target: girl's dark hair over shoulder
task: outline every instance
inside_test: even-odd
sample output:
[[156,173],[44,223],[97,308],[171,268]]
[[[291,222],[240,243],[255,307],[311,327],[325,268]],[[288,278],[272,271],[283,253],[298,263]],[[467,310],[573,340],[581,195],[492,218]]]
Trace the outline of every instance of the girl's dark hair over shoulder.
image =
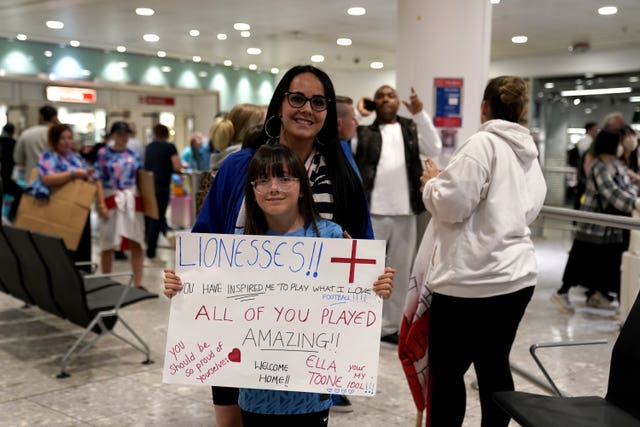
[[491,115],[490,119],[500,119],[521,124],[525,126],[527,122],[528,106],[528,86],[525,80],[517,76],[500,76],[489,81],[484,93],[483,100],[488,104]]
[[316,137],[316,148],[324,156],[327,166],[327,173],[331,182],[334,201],[333,206],[333,221],[337,223],[351,235],[356,238],[363,238],[369,214],[363,188],[359,178],[351,166],[340,144],[337,127],[336,98],[334,87],[328,75],[323,71],[311,65],[298,65],[288,70],[282,78],[275,89],[267,110],[266,121],[260,137],[255,142],[254,149],[272,139],[279,136],[281,124],[279,113],[292,80],[299,74],[310,73],[317,77],[323,86],[328,103],[326,118],[322,128]]
[[298,200],[298,208],[305,222],[313,227],[315,233],[319,238],[319,232],[316,221],[318,217],[306,171],[302,162],[288,147],[278,144],[272,145],[268,144],[259,148],[250,162],[245,183],[245,200],[246,216],[244,230],[245,234],[261,235],[266,233],[268,227],[264,213],[258,206],[253,188],[252,181],[262,178],[279,177],[285,176],[285,168],[289,177],[299,178],[300,192],[301,196]]

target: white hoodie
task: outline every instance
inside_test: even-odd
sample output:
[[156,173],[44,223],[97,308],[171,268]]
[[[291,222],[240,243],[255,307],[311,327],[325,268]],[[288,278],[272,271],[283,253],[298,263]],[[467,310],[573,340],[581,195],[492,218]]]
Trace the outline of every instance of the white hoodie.
[[478,298],[511,293],[536,284],[537,264],[528,226],[537,216],[545,200],[546,184],[537,158],[538,151],[528,129],[516,123],[500,120],[491,120],[484,123],[477,132],[460,147],[442,172],[426,184],[423,193],[424,204],[432,215],[428,233],[433,237],[433,249],[430,256],[427,277],[429,289],[434,292],[457,297]]

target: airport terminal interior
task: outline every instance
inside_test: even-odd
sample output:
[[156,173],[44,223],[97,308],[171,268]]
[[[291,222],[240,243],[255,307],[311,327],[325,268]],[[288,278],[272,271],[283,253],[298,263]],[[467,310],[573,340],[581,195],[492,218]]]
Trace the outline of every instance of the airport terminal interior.
[[[471,31],[453,23],[427,21],[449,35],[451,57],[442,59],[448,72],[426,70],[424,79],[401,60],[400,49],[414,43],[412,26],[436,11],[435,0],[281,1],[240,0],[233,2],[201,0],[106,1],[0,1],[0,127],[12,122],[16,129],[15,137],[37,123],[41,105],[57,107],[59,120],[72,126],[76,151],[85,152],[106,141],[110,125],[123,119],[137,128],[136,138],[145,146],[152,141],[152,129],[159,124],[166,125],[179,154],[188,147],[197,132],[207,140],[214,117],[240,103],[267,105],[282,75],[295,64],[311,64],[328,72],[338,94],[354,98],[370,97],[384,83],[407,91],[398,95],[406,100],[414,87],[432,118],[441,106],[441,90],[454,90],[458,97],[439,117],[450,125],[436,127],[444,146],[437,160],[443,167],[458,146],[480,126],[479,100],[467,110],[467,98],[479,97],[487,78],[507,74],[523,76],[529,84],[528,127],[537,146],[547,188],[545,206],[566,209],[560,217],[540,216],[531,227],[539,274],[533,297],[521,322],[510,357],[516,390],[549,395],[553,392],[528,351],[532,344],[573,341],[595,342],[581,347],[540,348],[537,354],[560,390],[569,396],[606,395],[612,349],[628,310],[617,301],[606,307],[589,307],[584,287],[572,287],[569,296],[575,310],[570,313],[552,302],[552,295],[559,289],[575,233],[575,220],[566,214],[574,206],[578,174],[568,155],[585,134],[585,123],[601,124],[606,115],[617,111],[640,136],[640,2],[636,0],[587,1],[577,0],[451,0],[446,17],[453,19],[468,4],[486,2],[479,10],[489,9],[490,43],[486,46],[488,69],[466,67],[458,74],[455,70],[457,32]],[[163,295],[163,269],[176,267],[176,238],[190,230],[196,220],[195,192],[201,175],[187,165],[173,177],[167,220],[171,230],[159,240],[156,258],[144,258],[142,286],[158,296],[120,309],[120,315],[150,348],[150,364],[140,352],[109,334],[68,364],[66,378],[58,378],[61,359],[83,332],[79,326],[4,292],[0,273],[0,426],[216,426],[210,387],[162,382],[172,301]],[[350,396],[351,412],[330,410],[329,426],[416,426],[416,411],[395,344],[380,342],[376,392],[374,396]],[[464,427],[480,426],[481,411],[474,368],[465,373],[467,400]],[[100,265],[99,218],[94,205],[89,215],[93,264]],[[9,215],[12,198],[5,194],[2,208],[3,226],[10,227]],[[131,272],[131,260],[114,260],[113,272]],[[623,284],[633,299],[639,288],[638,279]],[[131,336],[121,322],[114,329],[128,340]],[[425,41],[417,44],[427,52],[440,51]],[[437,86],[442,79],[458,83],[450,87]],[[415,76],[413,81],[400,81],[408,75]],[[372,117],[362,119],[361,124],[370,124]]]

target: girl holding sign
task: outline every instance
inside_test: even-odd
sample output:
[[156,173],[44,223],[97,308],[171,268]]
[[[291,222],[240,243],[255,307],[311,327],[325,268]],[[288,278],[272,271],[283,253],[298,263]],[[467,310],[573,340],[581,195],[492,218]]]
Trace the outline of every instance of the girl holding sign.
[[[261,235],[296,236],[338,238],[344,237],[342,228],[335,223],[320,218],[312,198],[312,192],[304,165],[291,149],[279,144],[268,144],[259,148],[249,164],[245,187],[245,199],[246,217],[244,227],[238,233]],[[330,396],[314,393],[253,389],[240,389],[238,402],[242,412],[242,424],[246,426],[283,425],[327,426],[329,409],[332,403]],[[373,291],[383,298],[388,298],[392,291],[394,270],[388,266],[373,285]],[[173,270],[165,270],[165,295],[172,298],[182,287],[180,279]]]
[[[372,239],[373,233],[366,198],[349,146],[340,142],[337,128],[336,97],[332,82],[326,73],[313,66],[304,65],[294,67],[287,71],[276,87],[268,108],[264,128],[254,146],[245,148],[227,157],[217,174],[193,228],[193,232],[233,234],[238,228],[244,227],[246,215],[245,202],[245,180],[249,163],[257,148],[270,141],[289,147],[305,166],[306,173],[320,217],[336,222],[350,235],[358,239]],[[213,392],[217,427],[237,427],[241,425],[236,393],[231,390],[214,387]]]

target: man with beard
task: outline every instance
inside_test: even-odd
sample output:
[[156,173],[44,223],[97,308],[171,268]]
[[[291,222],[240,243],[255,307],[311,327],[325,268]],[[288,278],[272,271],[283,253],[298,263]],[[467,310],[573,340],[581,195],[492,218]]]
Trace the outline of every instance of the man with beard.
[[426,210],[422,202],[420,177],[423,170],[422,159],[439,155],[442,144],[430,117],[423,109],[423,104],[412,87],[409,102],[402,100],[413,118],[397,116],[400,103],[396,89],[384,84],[376,92],[373,99],[362,98],[358,105],[358,111],[364,116],[369,115],[371,110],[375,110],[376,120],[370,125],[357,127],[357,141],[352,139],[352,147],[363,181],[363,185],[368,198],[375,239],[386,240],[387,264],[397,269],[394,293],[383,305],[382,342],[398,344],[398,333],[408,286],[409,275],[416,245],[417,215]]

